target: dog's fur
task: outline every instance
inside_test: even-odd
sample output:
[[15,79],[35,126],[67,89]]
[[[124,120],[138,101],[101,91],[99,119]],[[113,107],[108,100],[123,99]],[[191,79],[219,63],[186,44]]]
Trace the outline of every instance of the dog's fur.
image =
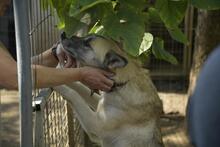
[[74,109],[81,124],[92,140],[100,143],[104,147],[163,147],[162,139],[158,123],[160,115],[162,111],[162,105],[155,88],[146,70],[142,68],[140,64],[130,57],[119,48],[118,44],[111,40],[103,37],[102,36],[92,35],[80,38],[76,37],[68,38],[63,33],[61,41],[63,48],[75,57],[80,62],[87,66],[91,66],[100,68],[114,72],[115,76],[111,78],[115,81],[115,85],[110,92],[102,92],[98,105],[94,112],[83,99],[81,99],[79,94],[66,86],[55,87],[55,90],[59,92],[70,102]]

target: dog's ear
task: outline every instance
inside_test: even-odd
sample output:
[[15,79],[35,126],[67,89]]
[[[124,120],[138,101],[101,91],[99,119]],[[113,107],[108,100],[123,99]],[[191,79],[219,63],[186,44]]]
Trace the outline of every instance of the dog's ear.
[[112,69],[125,67],[126,66],[128,62],[127,59],[112,51],[111,51],[107,53],[104,60],[104,64],[103,62],[105,68]]

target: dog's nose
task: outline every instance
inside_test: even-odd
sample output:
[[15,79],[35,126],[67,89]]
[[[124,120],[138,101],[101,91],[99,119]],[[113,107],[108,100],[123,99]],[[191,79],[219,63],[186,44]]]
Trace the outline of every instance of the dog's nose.
[[66,34],[67,33],[63,32],[61,34],[61,40],[67,39],[66,38]]

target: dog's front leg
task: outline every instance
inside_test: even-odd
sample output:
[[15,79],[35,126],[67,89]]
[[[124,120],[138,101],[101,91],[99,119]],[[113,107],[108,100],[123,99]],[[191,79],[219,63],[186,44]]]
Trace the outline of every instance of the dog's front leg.
[[78,93],[72,89],[67,86],[63,85],[61,86],[54,87],[54,90],[61,94],[64,98],[65,99],[70,102],[73,108],[74,109],[78,119],[80,122],[85,131],[87,132],[89,136],[99,136],[100,132],[100,126],[101,120],[100,122],[97,116],[97,113],[93,111],[92,110],[86,103]]
[[87,87],[81,83],[79,82],[74,82],[72,83],[67,85],[67,86],[76,91],[77,91],[78,95],[79,93],[82,99],[83,98],[89,105],[89,106],[93,108],[93,110],[96,110],[97,108],[98,103],[101,98],[98,94],[94,93],[91,97],[91,90]]

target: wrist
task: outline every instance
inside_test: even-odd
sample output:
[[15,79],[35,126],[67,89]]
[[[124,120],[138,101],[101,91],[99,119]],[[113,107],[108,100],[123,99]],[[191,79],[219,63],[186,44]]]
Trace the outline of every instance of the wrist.
[[78,70],[77,74],[78,72],[78,76],[76,77],[78,77],[78,81],[82,82],[83,80],[83,68],[82,67],[78,68],[74,68]]

